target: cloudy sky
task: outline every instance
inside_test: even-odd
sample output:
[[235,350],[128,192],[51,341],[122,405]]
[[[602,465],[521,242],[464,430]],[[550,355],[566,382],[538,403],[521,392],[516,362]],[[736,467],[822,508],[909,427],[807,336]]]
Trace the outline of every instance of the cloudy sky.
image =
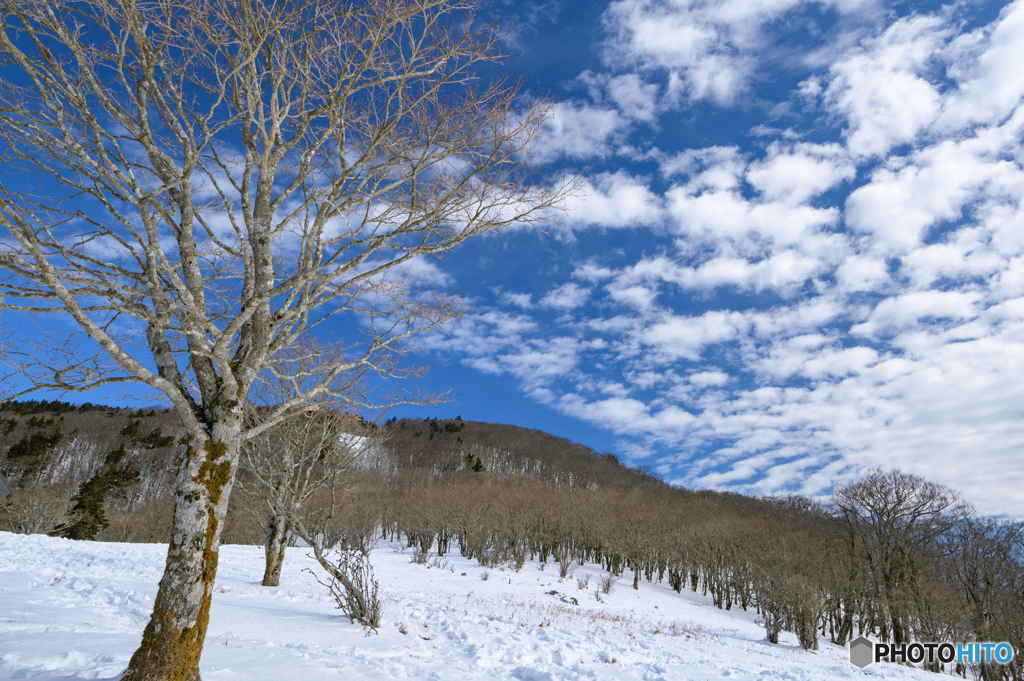
[[559,100],[538,144],[553,170],[581,175],[583,186],[559,225],[542,232],[527,227],[475,240],[442,259],[418,261],[412,271],[427,285],[460,293],[470,312],[446,333],[429,339],[421,357],[433,366],[426,388],[457,391],[446,405],[395,409],[394,415],[497,421],[542,429],[651,468],[673,484],[757,494],[794,493],[820,496],[878,466],[899,468],[960,489],[983,513],[1024,515],[1024,0],[943,4],[876,0],[615,0],[611,2],[485,0],[486,10],[515,27],[507,38],[512,68],[536,90]]
[[560,101],[540,143],[553,166],[585,174],[585,189],[560,226],[543,233],[526,230],[483,239],[422,268],[427,279],[462,292],[472,311],[431,353],[433,385],[459,387],[459,397],[442,407],[398,412],[499,421],[548,430],[652,468],[674,484],[761,494],[788,492],[816,495],[860,476],[869,466],[894,466],[958,488],[984,512],[1024,515],[1024,101],[1024,3],[887,4],[873,0],[620,0],[605,4],[508,2],[491,8],[515,23],[513,67]]

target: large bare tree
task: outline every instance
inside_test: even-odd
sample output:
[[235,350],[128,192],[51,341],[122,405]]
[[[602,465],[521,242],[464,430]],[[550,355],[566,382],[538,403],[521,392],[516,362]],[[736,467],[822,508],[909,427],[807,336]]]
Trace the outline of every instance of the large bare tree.
[[950,488],[895,469],[885,470],[875,468],[869,471],[866,477],[835,490],[831,499],[833,511],[843,526],[851,558],[862,560],[875,589],[872,598],[888,610],[889,629],[884,621],[880,622],[882,639],[902,643],[909,641],[908,614],[908,601],[922,564],[928,561],[937,548],[938,539],[961,519],[971,515],[972,509]]
[[[2,310],[63,317],[36,334],[3,344],[14,393],[35,389],[86,390],[113,383],[142,383],[174,404],[186,434],[176,485],[174,531],[153,613],[123,679],[198,679],[222,526],[238,464],[239,444],[330,393],[340,376],[366,367],[388,375],[411,333],[449,321],[460,310],[456,298],[416,291],[402,268],[414,258],[445,252],[477,234],[545,220],[564,195],[566,182],[548,183],[530,149],[551,104],[525,97],[518,82],[501,73],[503,28],[478,19],[473,1],[451,0],[81,0],[0,0],[0,153],[8,171],[0,188],[0,222],[7,232],[0,245]],[[242,410],[252,384],[283,350],[332,319],[362,333],[347,337],[341,359],[322,379],[248,428]]]

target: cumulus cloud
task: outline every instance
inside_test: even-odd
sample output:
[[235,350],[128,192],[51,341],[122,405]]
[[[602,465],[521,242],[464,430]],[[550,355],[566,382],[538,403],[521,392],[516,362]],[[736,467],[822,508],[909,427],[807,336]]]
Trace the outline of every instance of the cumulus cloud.
[[884,299],[875,308],[865,322],[851,326],[850,334],[867,336],[900,332],[914,326],[922,319],[929,318],[933,321],[950,320],[958,322],[975,316],[979,295],[954,291],[918,291]]
[[532,294],[526,293],[502,292],[501,295],[504,301],[517,307],[524,309],[531,309],[535,306],[532,300]]
[[944,140],[893,163],[902,167],[877,169],[872,175],[870,182],[852,192],[846,202],[846,222],[852,229],[871,234],[874,247],[884,253],[903,254],[921,245],[928,229],[941,222],[960,219],[967,204],[974,204],[988,191],[996,201],[1001,201],[1005,186],[1021,186],[1022,175],[1020,165],[1002,157],[998,148],[994,150],[983,140],[973,139],[960,141]]
[[537,152],[552,161],[564,156],[573,159],[585,159],[606,156],[612,153],[612,141],[624,132],[627,124],[618,111],[613,108],[603,108],[576,101],[558,103],[550,118],[543,124],[541,136],[536,148]]
[[1003,120],[1019,108],[1021,99],[1024,95],[1024,74],[1018,65],[1024,61],[1024,4],[1018,1],[1009,4],[1001,10],[999,19],[991,25],[962,36],[951,42],[949,50],[950,73],[958,82],[958,90],[945,102],[938,124],[941,128],[954,130],[961,129],[977,122],[986,123]]
[[546,307],[561,310],[570,310],[579,307],[585,303],[591,290],[581,287],[574,283],[570,282],[560,286],[546,294],[540,301],[540,305]]
[[696,360],[700,359],[702,350],[708,345],[730,341],[737,337],[747,324],[743,313],[714,310],[695,317],[666,314],[636,331],[635,338],[643,346],[652,353],[648,358],[660,362],[675,360],[681,358]]
[[693,415],[681,408],[671,406],[658,410],[652,410],[650,406],[636,399],[625,397],[615,397],[591,401],[574,394],[561,395],[556,404],[563,412],[591,423],[610,428],[620,433],[642,435],[652,433],[661,433],[671,432],[683,434],[694,421]]
[[639,74],[631,73],[616,75],[587,71],[579,76],[579,81],[587,87],[593,100],[600,103],[614,105],[622,116],[629,120],[651,124],[656,122],[660,107],[660,89],[657,84],[645,82]]
[[[605,62],[614,66],[630,65],[643,68],[662,68],[670,73],[670,89],[689,100],[709,100],[721,105],[731,105],[745,92],[758,72],[759,63],[772,59],[772,48],[781,27],[799,31],[804,28],[794,10],[816,6],[831,9],[842,15],[873,11],[873,3],[856,0],[823,0],[819,3],[800,0],[764,0],[754,3],[737,0],[619,0],[610,4],[605,14],[605,23],[611,34],[605,49]],[[789,18],[789,25],[778,26],[777,20],[785,16]],[[821,31],[818,25],[810,29]]]
[[883,290],[885,286],[890,280],[886,263],[883,259],[857,254],[851,254],[836,270],[835,275],[838,286],[841,291],[847,293],[854,293],[862,291],[872,291]]
[[852,179],[856,173],[856,169],[846,149],[838,144],[814,144],[802,143],[790,146],[775,141],[769,148],[767,156],[763,160],[753,163],[747,173],[747,180],[767,201],[779,201],[789,205],[802,204],[843,182]]
[[579,194],[567,203],[567,218],[572,225],[581,227],[590,226],[615,228],[657,224],[663,217],[662,199],[653,192],[644,181],[621,171],[614,173],[600,173],[586,179]]
[[935,55],[950,36],[950,29],[940,16],[916,15],[895,22],[883,35],[866,43],[862,49],[831,66],[832,79],[824,95],[831,109],[841,113],[848,122],[847,145],[851,152],[858,155],[882,155],[896,144],[912,141],[918,133],[938,116],[940,109],[940,96],[937,88],[925,75],[935,67]]
[[773,145],[765,159],[750,164],[732,150],[714,148],[683,154],[671,163],[671,172],[684,174],[688,181],[673,186],[665,193],[666,211],[679,235],[691,244],[696,241],[712,244],[720,254],[759,260],[774,253],[779,248],[798,247],[801,252],[824,251],[835,253],[837,244],[823,229],[836,223],[841,215],[834,207],[816,207],[808,203],[810,199],[852,175],[854,170],[841,151],[830,146],[799,145],[785,150],[781,145]]

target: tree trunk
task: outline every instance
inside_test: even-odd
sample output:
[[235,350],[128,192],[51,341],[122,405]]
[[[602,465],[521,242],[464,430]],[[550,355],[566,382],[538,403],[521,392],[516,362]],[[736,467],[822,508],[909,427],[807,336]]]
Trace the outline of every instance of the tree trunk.
[[269,520],[265,547],[266,563],[262,586],[279,587],[280,576],[286,549],[292,538],[292,530],[285,517],[273,513]]
[[839,628],[837,632],[835,641],[837,645],[845,647],[848,638],[852,637],[853,623],[853,612],[851,604],[846,603],[842,610],[842,615]]
[[237,444],[241,426],[240,419],[214,425],[211,436],[198,445],[196,436],[189,437],[178,475],[173,531],[166,562],[151,618],[145,629],[140,646],[131,659],[120,681],[199,681],[199,662],[208,624],[210,604],[217,567],[220,535],[237,466]]
[[907,642],[907,638],[903,624],[901,611],[896,608],[891,608],[891,621],[892,641],[896,644],[902,644]]

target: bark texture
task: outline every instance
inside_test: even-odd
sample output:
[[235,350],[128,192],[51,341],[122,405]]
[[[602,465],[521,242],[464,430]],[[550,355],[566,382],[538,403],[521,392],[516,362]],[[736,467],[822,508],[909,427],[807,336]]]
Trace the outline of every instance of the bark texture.
[[222,523],[226,514],[237,461],[237,443],[241,422],[219,424],[215,431],[217,435],[199,446],[187,445],[178,475],[173,536],[169,545],[164,574],[161,580],[152,616],[143,634],[142,643],[133,656],[120,681],[198,681],[200,658],[207,629],[212,595],[217,566]]
[[265,550],[266,562],[262,585],[272,587],[279,586],[285,551],[292,538],[292,532],[285,518],[277,515],[271,515],[268,523]]

